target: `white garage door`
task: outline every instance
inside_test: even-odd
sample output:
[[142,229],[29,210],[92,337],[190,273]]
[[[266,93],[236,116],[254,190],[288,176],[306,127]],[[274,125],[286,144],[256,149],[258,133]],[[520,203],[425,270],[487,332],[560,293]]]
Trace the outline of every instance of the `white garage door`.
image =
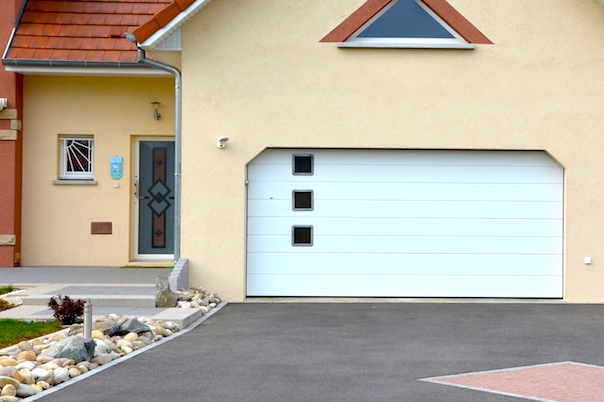
[[352,150],[280,150],[266,150],[248,166],[248,212],[247,292],[249,296],[468,297],[562,298],[563,174],[562,168],[543,152]]

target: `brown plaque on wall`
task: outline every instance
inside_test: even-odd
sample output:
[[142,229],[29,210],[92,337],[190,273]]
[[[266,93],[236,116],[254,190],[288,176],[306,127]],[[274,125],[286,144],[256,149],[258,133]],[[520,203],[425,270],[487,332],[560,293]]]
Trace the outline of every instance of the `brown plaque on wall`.
[[91,234],[112,234],[112,222],[91,222]]

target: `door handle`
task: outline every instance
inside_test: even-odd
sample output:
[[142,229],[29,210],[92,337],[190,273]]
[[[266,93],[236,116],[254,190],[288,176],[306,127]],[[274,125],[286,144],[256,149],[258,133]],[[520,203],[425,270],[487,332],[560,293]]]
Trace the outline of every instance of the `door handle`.
[[138,178],[135,178],[134,181],[134,194],[135,198],[142,199],[149,199],[152,197],[146,196],[139,196],[139,192],[138,185],[139,185]]

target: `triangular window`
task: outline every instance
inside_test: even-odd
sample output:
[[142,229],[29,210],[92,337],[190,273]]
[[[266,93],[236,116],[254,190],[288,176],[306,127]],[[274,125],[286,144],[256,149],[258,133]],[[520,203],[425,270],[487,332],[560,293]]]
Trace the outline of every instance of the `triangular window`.
[[473,44],[468,43],[448,25],[422,2],[418,0],[394,0],[354,33],[346,42],[354,46],[362,43],[378,47],[382,45],[386,47],[434,47],[475,48]]
[[[441,48],[474,49],[476,43],[492,43],[469,22],[455,10],[444,0],[368,0],[362,7],[322,40],[324,42],[339,42],[338,47],[378,47],[401,48]],[[451,21],[455,26],[448,24],[446,20]]]

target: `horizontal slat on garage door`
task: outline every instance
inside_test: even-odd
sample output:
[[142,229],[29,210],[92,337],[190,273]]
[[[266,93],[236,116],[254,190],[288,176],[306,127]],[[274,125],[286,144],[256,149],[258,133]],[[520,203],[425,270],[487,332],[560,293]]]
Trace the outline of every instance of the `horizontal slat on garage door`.
[[[283,150],[271,150],[265,152],[250,164],[248,171],[248,295],[303,296],[402,296],[485,297],[562,297],[562,254],[563,170],[543,152]],[[313,247],[292,247],[291,230],[294,225],[313,225]],[[292,175],[292,154],[308,154],[314,156],[314,175]],[[313,190],[313,211],[293,211],[291,192],[295,190]],[[451,278],[464,278],[466,282],[449,281],[450,289],[442,289]]]
[[[315,174],[311,176],[297,176],[300,183],[313,182],[313,176],[315,181],[345,183],[349,182],[388,183],[485,183],[536,183],[541,184],[560,183],[561,177],[557,168],[553,167],[539,167],[491,166],[481,166],[479,170],[474,166],[418,166],[398,165],[394,166],[374,165],[348,165],[340,166],[316,164]],[[259,177],[256,181],[263,182],[283,181],[291,176],[291,166],[285,165],[279,166],[264,164],[250,166],[249,171],[250,176]]]
[[473,276],[542,276],[546,277],[562,275],[562,263],[558,255],[506,255],[500,254],[486,255],[476,254],[472,255],[458,254],[399,254],[395,255],[370,253],[300,253],[287,255],[288,261],[284,263],[282,254],[276,253],[265,254],[261,253],[248,254],[249,274],[256,275],[342,275],[342,273],[353,275],[417,275]]
[[[491,184],[479,183],[475,184],[455,183],[451,184],[413,183],[354,183],[354,191],[350,191],[351,183],[324,183],[316,180],[308,183],[313,190],[317,200],[358,200],[361,195],[370,194],[372,200],[397,200],[420,201],[439,199],[446,199],[452,201],[555,201],[561,202],[563,198],[562,188],[559,183],[555,184]],[[292,183],[292,181],[276,182],[256,182],[248,191],[248,200],[287,200],[291,202],[291,190],[293,185],[295,189],[301,190],[306,189],[305,183]]]
[[[345,278],[340,275],[332,276],[299,275],[293,276],[277,275],[273,276],[256,275],[248,277],[248,295],[296,296],[333,296],[336,290],[341,297],[375,297],[378,288],[380,297],[488,297],[523,298],[528,296],[536,298],[547,298],[563,293],[560,278],[556,276],[546,277],[522,277],[504,276],[496,277],[466,276],[460,277],[438,276],[402,276],[398,275],[386,276],[350,275]],[[343,279],[347,286],[342,286]]]
[[[554,219],[559,217],[562,211],[562,202],[483,202],[443,201],[372,201],[359,200],[346,202],[332,201],[315,202],[315,207],[311,215],[315,217],[354,217],[361,216],[369,218],[382,218],[386,217],[401,218],[411,218],[415,217],[424,218],[466,218],[470,219],[483,218],[516,219],[520,218],[533,219]],[[251,200],[247,203],[250,210],[249,216],[254,217],[258,216],[271,217],[279,216],[286,217],[301,217],[306,211],[292,211],[292,201],[281,201],[277,200],[263,201]]]
[[327,236],[315,235],[313,247],[291,247],[291,236],[287,234],[278,236],[248,236],[248,249],[254,253],[305,253],[298,249],[305,248],[310,253],[325,253],[336,250],[341,253],[350,253],[359,252],[403,254],[407,253],[462,254],[526,254],[559,255],[562,251],[562,242],[560,238],[554,237],[541,238],[537,237],[449,237],[427,236],[419,237],[383,236],[379,235],[365,236]]
[[[305,224],[320,228],[320,234],[324,236],[351,235],[363,235],[369,233],[380,233],[381,235],[400,236],[472,236],[505,237],[519,236],[526,237],[543,237],[562,232],[562,221],[558,219],[545,220],[525,219],[457,219],[387,218],[320,218],[312,216],[299,220]],[[248,222],[248,235],[278,235],[291,232],[292,221],[278,217],[249,217]]]
[[421,150],[352,150],[330,149],[291,149],[285,150],[274,149],[263,152],[250,165],[267,164],[282,165],[291,163],[291,154],[314,154],[316,164],[343,165],[349,164],[358,165],[370,165],[374,164],[391,165],[401,164],[422,166],[429,166],[437,164],[441,166],[466,166],[470,165],[477,166],[542,166],[555,167],[559,166],[544,152],[524,151],[475,151]]

